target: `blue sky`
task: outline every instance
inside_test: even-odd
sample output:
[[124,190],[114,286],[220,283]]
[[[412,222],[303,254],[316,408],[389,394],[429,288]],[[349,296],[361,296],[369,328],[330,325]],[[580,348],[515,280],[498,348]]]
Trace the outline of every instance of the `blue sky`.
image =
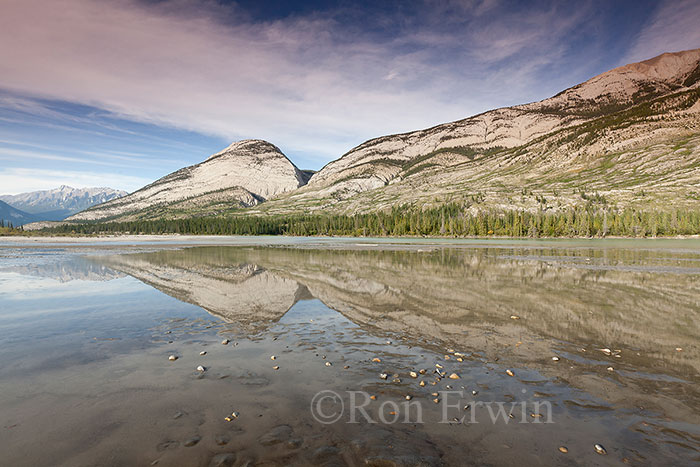
[[0,193],[16,193],[60,186],[107,186],[132,191],[183,166],[198,163],[236,139],[263,138],[279,146],[300,168],[318,169],[367,139],[386,134],[408,131],[462,118],[497,107],[540,100],[616,66],[653,57],[659,53],[700,47],[700,1],[545,1],[517,2],[496,0],[392,2],[308,1],[249,1],[229,2],[181,0],[4,0],[0,20]]

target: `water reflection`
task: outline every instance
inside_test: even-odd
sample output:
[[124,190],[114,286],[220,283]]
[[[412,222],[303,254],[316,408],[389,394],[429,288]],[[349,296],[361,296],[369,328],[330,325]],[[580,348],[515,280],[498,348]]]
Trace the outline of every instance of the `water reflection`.
[[[411,246],[360,247],[347,244],[330,247],[202,247],[126,253],[94,249],[87,258],[59,253],[55,262],[19,255],[0,275],[0,291],[5,307],[0,313],[0,347],[12,366],[0,367],[0,404],[7,429],[1,448],[12,447],[11,465],[41,464],[33,444],[46,439],[52,456],[67,465],[104,463],[178,465],[207,465],[217,452],[237,452],[241,466],[248,458],[272,465],[319,463],[316,455],[339,450],[350,465],[443,465],[479,464],[506,465],[550,465],[570,459],[574,462],[686,463],[698,454],[698,317],[700,254],[693,250],[518,246],[471,247]],[[384,401],[403,401],[406,394],[424,402],[427,420],[439,420],[442,408],[433,402],[433,391],[452,389],[478,390],[478,401],[547,401],[553,404],[556,425],[509,424],[444,425],[430,422],[421,426],[333,424],[321,430],[308,413],[309,401],[319,390],[361,390],[380,395],[372,410]],[[299,442],[270,448],[264,438],[279,425],[288,426]],[[439,379],[432,373],[436,363],[461,374],[460,380]],[[602,458],[591,449],[601,441],[611,454]],[[232,410],[241,411],[241,418],[231,423],[223,420]],[[203,438],[194,448],[184,444],[196,434]],[[418,368],[429,369],[423,377],[408,376]],[[560,457],[560,445],[569,446],[569,458]],[[385,381],[378,377],[380,370],[393,375]],[[194,371],[200,363],[208,367],[205,373]],[[95,433],[103,433],[101,444],[94,443]]]
[[15,273],[26,276],[49,278],[62,283],[73,281],[108,281],[120,278],[125,276],[125,274],[111,269],[105,265],[91,261],[84,257],[78,256],[66,257],[62,256],[53,260],[48,260],[44,256],[41,262],[36,262],[28,264],[21,264],[3,267],[0,271]]
[[[681,251],[518,249],[514,248],[406,250],[383,251],[280,248],[202,247],[100,258],[100,263],[137,278],[170,295],[198,305],[216,315],[249,328],[263,328],[278,320],[299,300],[313,296],[359,325],[383,331],[399,332],[419,341],[467,349],[489,359],[504,359],[551,372],[551,355],[558,354],[585,365],[586,371],[605,371],[612,364],[621,376],[626,371],[650,392],[665,389],[674,381],[697,382],[700,363],[697,344],[700,333],[700,276],[696,275],[700,261],[697,254]],[[564,363],[556,369],[557,375],[586,384],[590,381]],[[697,402],[698,392],[686,385],[681,391],[691,391],[691,401]],[[596,349],[621,350],[619,358]]]

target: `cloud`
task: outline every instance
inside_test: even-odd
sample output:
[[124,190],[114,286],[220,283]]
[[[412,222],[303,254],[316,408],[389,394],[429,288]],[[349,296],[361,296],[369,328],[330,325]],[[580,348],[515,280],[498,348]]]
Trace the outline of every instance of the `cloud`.
[[662,2],[647,24],[643,27],[638,35],[634,44],[623,60],[624,63],[635,62],[651,58],[666,52],[674,52],[692,49],[700,47],[700,3],[696,0],[675,0]]
[[67,185],[78,188],[95,187],[102,187],[108,185],[112,188],[125,190],[131,192],[151,182],[151,180],[135,176],[106,172],[72,171],[19,168],[1,168],[0,173],[0,186],[3,194],[16,194]]
[[[227,139],[264,138],[289,151],[327,162],[369,137],[424,127],[464,117],[498,106],[530,101],[540,94],[538,73],[562,57],[566,37],[574,35],[583,21],[591,21],[584,2],[573,13],[555,1],[521,7],[494,1],[412,3],[411,15],[400,10],[373,16],[347,10],[267,21],[252,21],[241,9],[208,2],[203,6],[186,0],[140,3],[133,0],[4,0],[0,24],[0,87],[28,95],[79,103],[103,109],[119,117],[219,136]],[[13,102],[26,110],[26,102]]]

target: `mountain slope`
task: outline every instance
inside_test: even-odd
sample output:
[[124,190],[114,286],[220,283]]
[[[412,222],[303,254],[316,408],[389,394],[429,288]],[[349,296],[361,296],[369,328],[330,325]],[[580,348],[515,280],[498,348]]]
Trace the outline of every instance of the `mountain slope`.
[[38,220],[61,220],[71,215],[95,205],[102,203],[124,196],[127,192],[110,188],[99,187],[78,189],[63,185],[56,189],[31,192],[14,195],[1,195],[0,199],[18,209],[31,214]]
[[225,210],[253,206],[278,194],[296,189],[307,182],[309,175],[301,171],[274,145],[260,140],[245,140],[232,144],[222,151],[211,156],[203,162],[174,172],[127,196],[94,207],[70,217],[67,221],[85,221],[119,219],[152,218],[167,216],[184,216],[195,212],[212,215]]
[[10,223],[16,227],[29,223],[33,222],[37,220],[35,217],[30,214],[17,209],[8,204],[3,201],[0,201],[0,220],[6,225]]
[[259,208],[261,212],[280,213],[316,210],[328,210],[350,213],[389,208],[398,204],[462,201],[483,207],[518,209],[560,208],[587,202],[586,198],[597,191],[608,201],[619,206],[663,206],[669,201],[691,204],[696,203],[700,192],[700,143],[697,137],[700,133],[700,49],[664,55],[646,61],[616,68],[540,102],[494,110],[467,119],[413,132],[376,138],[359,145],[315,174],[304,188]]
[[661,55],[646,61],[615,68],[542,101],[489,111],[469,118],[418,131],[375,138],[356,147],[315,174],[300,171],[276,147],[263,141],[249,140],[236,143],[202,163],[175,172],[126,197],[87,210],[68,219],[74,222],[145,219],[222,215],[281,215],[315,213],[364,213],[406,205],[422,207],[454,202],[472,212],[486,210],[562,211],[572,207],[655,209],[683,208],[698,209],[700,200],[700,49]]

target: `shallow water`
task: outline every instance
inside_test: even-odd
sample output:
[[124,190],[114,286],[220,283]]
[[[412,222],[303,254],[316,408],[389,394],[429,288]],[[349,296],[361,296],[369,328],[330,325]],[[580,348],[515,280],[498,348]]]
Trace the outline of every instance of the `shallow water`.
[[[224,238],[209,246],[175,242],[4,243],[0,245],[0,449],[3,465],[210,465],[214,457],[224,465],[518,465],[688,465],[700,460],[700,243],[695,240],[645,241],[399,241],[348,239]],[[607,455],[595,453],[594,444],[604,445]]]

